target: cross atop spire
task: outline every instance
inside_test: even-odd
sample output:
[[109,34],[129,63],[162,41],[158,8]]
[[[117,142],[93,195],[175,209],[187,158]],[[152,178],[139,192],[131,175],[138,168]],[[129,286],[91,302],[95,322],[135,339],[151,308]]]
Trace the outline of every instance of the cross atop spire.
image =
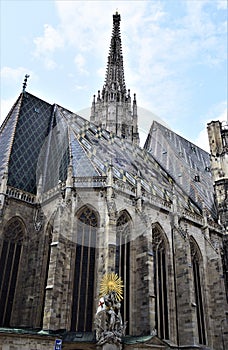
[[26,74],[24,79],[23,86],[23,91],[22,89],[23,93],[24,93],[26,89],[27,85],[27,81],[30,76],[31,75]]

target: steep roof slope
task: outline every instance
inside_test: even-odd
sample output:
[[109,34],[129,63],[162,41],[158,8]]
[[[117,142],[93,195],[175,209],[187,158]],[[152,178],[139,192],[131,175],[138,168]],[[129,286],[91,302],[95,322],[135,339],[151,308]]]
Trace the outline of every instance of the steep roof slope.
[[[8,170],[8,185],[15,188],[35,194],[40,178],[44,192],[58,185],[59,181],[66,181],[68,168],[71,163],[74,178],[95,178],[107,176],[108,166],[112,165],[113,176],[119,184],[125,183],[125,189],[130,193],[135,193],[138,181],[141,185],[143,198],[149,197],[157,198],[157,203],[164,201],[172,203],[173,190],[175,183],[181,186],[181,191],[177,185],[174,190],[178,191],[178,201],[181,206],[189,210],[199,213],[201,199],[200,194],[209,208],[213,206],[212,199],[207,192],[211,190],[211,183],[210,173],[205,170],[209,162],[209,155],[205,152],[200,152],[196,149],[194,170],[198,165],[200,174],[203,180],[204,188],[199,187],[202,182],[197,182],[193,179],[187,186],[182,184],[179,178],[180,170],[187,168],[189,172],[188,178],[194,175],[192,167],[189,171],[187,160],[192,163],[194,158],[182,158],[174,147],[173,142],[178,144],[184,154],[187,146],[191,144],[155,121],[153,128],[157,128],[157,140],[153,129],[149,135],[150,139],[147,143],[147,147],[143,149],[129,141],[120,138],[95,125],[74,113],[56,104],[52,105],[26,92],[22,94],[10,112],[2,126],[0,135],[3,146],[0,157],[1,175]],[[163,150],[165,145],[168,149],[169,163],[162,162]],[[167,141],[166,132],[170,132],[171,141]],[[203,162],[205,168],[201,168]]]
[[[140,181],[142,188],[142,196],[153,196],[157,199],[157,203],[164,201],[171,203],[172,201],[174,181],[153,157],[150,153],[129,141],[125,139],[120,138],[113,134],[108,132],[100,127],[96,127],[94,124],[67,110],[57,105],[58,114],[62,116],[65,122],[68,126],[68,132],[70,136],[69,151],[71,161],[73,168],[73,177],[106,176],[108,168],[112,164],[113,175],[117,182],[126,184],[129,191],[133,193],[137,185],[137,181]],[[191,201],[186,193],[182,193],[177,186],[175,190],[178,192],[178,205],[199,214],[199,208]]]
[[8,165],[12,146],[15,134],[16,127],[18,119],[20,108],[21,106],[22,96],[20,95],[8,114],[7,118],[5,120],[1,126],[0,131],[0,136],[1,134],[0,141],[0,180],[5,172],[9,173],[8,172]]
[[210,171],[210,156],[208,153],[169,129],[154,120],[152,125],[144,147],[153,157],[175,180],[183,190],[191,199],[195,203],[201,208],[204,204],[211,215],[216,216],[216,211],[214,203],[213,188],[213,182],[212,175]]
[[52,112],[52,106],[44,101],[28,93],[22,93],[8,115],[5,121],[2,125],[0,132],[1,143],[0,162],[1,172],[8,172],[8,185],[28,192],[35,193],[36,187],[35,171],[40,149],[43,143],[44,139],[48,132],[50,119]]

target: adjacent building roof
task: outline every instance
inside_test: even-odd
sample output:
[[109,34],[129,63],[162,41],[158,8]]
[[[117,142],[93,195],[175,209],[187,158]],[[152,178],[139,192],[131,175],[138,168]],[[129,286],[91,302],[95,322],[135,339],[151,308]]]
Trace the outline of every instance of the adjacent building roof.
[[144,147],[153,157],[167,172],[182,189],[187,196],[202,209],[204,207],[216,218],[216,209],[214,201],[214,192],[212,175],[210,169],[210,155],[205,151],[195,145],[191,142],[185,139],[168,128],[155,121],[154,121],[152,125]]

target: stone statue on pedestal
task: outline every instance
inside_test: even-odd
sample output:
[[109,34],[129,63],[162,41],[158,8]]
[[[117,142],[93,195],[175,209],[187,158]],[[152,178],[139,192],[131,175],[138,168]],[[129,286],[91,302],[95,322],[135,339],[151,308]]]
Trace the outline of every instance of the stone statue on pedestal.
[[121,280],[116,274],[112,273],[104,276],[101,283],[101,290],[99,303],[95,319],[96,340],[98,345],[109,344],[114,344],[119,345],[121,342],[123,336],[125,335],[126,323],[123,323],[120,310],[121,309],[122,289],[123,288]]

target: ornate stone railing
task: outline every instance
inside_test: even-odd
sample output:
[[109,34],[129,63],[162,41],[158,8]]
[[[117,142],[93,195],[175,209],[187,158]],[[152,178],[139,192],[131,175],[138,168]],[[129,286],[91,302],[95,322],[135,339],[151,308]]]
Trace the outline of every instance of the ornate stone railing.
[[166,210],[171,210],[172,208],[172,203],[155,195],[144,192],[142,198],[144,201],[149,203],[155,206],[160,207]]
[[131,185],[128,183],[115,178],[114,177],[114,181],[113,188],[117,190],[118,191],[132,195],[136,195],[136,188],[132,185]]
[[200,225],[203,225],[204,222],[203,217],[197,214],[190,211],[191,210],[184,209],[183,214],[184,217],[188,218],[196,223]]
[[[74,178],[73,183],[74,188],[92,188],[105,187],[106,185],[106,177],[102,176],[98,177],[80,177]],[[42,194],[42,202],[46,201],[55,196],[60,194],[62,191],[64,194],[66,187],[66,182],[62,182],[53,188]]]
[[215,228],[213,229],[217,230],[221,232],[221,225],[220,225],[212,220],[213,219],[208,219],[208,226],[211,228]]
[[78,177],[74,178],[74,186],[75,188],[86,187],[105,187],[106,185],[106,181],[107,177],[105,176],[95,176],[93,177]]
[[6,193],[9,198],[14,198],[25,202],[30,203],[32,204],[36,202],[36,196],[30,193],[8,186],[7,185],[7,189]]
[[57,195],[61,192],[62,188],[65,188],[65,183],[65,182],[58,185],[53,188],[42,194],[42,202],[46,201],[51,198],[52,198]]

